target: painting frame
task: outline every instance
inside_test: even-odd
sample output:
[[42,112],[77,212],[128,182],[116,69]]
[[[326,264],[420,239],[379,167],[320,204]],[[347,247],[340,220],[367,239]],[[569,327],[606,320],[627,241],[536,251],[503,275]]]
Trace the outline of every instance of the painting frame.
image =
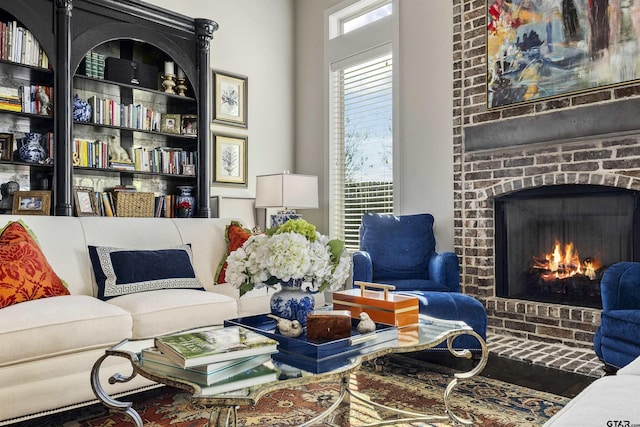
[[87,216],[99,216],[96,200],[95,193],[92,187],[74,187],[74,203],[76,216],[80,217]]
[[640,56],[640,25],[632,25],[634,20],[640,21],[640,9],[636,10],[629,4],[604,0],[567,0],[560,3],[551,1],[533,2],[498,0],[485,0],[486,24],[486,105],[489,110],[597,91],[640,81]]
[[181,115],[181,123],[180,127],[181,129],[181,133],[184,135],[197,136],[197,115],[183,114],[185,115]]
[[0,133],[0,160],[12,160],[14,138],[13,134],[9,133]]
[[248,77],[243,75],[217,70],[213,70],[213,123],[244,128],[248,128]]
[[23,191],[17,190],[13,196],[13,201],[12,214],[17,215],[37,215],[50,216],[51,191],[38,190],[36,191]]
[[213,183],[231,186],[247,187],[248,181],[248,161],[247,156],[248,136],[225,134],[213,132],[212,137],[214,144],[214,170]]
[[162,133],[175,134],[181,134],[181,114],[174,114],[162,113],[161,116],[160,130]]

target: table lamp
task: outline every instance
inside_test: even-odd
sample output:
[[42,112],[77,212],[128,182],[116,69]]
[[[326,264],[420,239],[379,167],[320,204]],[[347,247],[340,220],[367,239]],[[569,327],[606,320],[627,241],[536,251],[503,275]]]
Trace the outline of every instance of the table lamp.
[[291,174],[286,171],[282,173],[256,176],[256,195],[255,208],[280,208],[277,214],[271,215],[271,227],[275,227],[283,224],[290,219],[295,219],[301,217],[294,209],[309,209],[318,208],[318,177],[311,175]]

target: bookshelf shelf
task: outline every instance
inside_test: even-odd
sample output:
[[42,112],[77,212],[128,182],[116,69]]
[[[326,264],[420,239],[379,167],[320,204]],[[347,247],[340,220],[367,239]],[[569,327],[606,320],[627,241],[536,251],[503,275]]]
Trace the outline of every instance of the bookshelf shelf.
[[[177,185],[193,185],[197,203],[196,216],[207,217],[211,215],[209,191],[212,171],[209,124],[211,120],[210,91],[210,58],[209,45],[218,24],[208,19],[195,19],[137,0],[14,0],[0,5],[0,22],[10,22],[13,28],[21,27],[26,41],[25,48],[18,61],[4,54],[0,43],[0,85],[39,85],[55,88],[52,98],[52,117],[20,111],[0,110],[0,134],[13,134],[16,140],[29,132],[47,133],[54,131],[50,156],[55,163],[42,165],[4,160],[0,161],[0,173],[6,177],[13,169],[24,175],[24,165],[29,167],[33,177],[30,189],[53,191],[53,215],[68,216],[74,215],[74,187],[92,185],[97,192],[105,191],[108,186],[135,186],[144,192],[178,194]],[[77,159],[72,155],[77,139],[94,141],[115,141],[130,154],[139,147],[151,150],[164,146],[167,151],[196,153],[189,158],[189,170],[198,175],[185,175],[77,166]],[[143,105],[146,111],[153,111],[151,126],[140,129],[110,120],[108,124],[74,121],[72,97],[77,94],[84,101],[91,97],[112,99],[111,109],[121,105]],[[184,96],[164,92],[160,75],[167,61],[173,62],[177,70],[184,73],[188,88]],[[173,123],[175,117],[187,117],[189,126],[197,126],[193,134],[165,132],[153,126],[164,114],[169,114]],[[106,70],[110,63],[119,65],[130,64],[136,70],[159,70],[156,77],[152,71],[139,79],[141,85],[133,84],[139,76],[127,79],[127,68]],[[87,62],[89,57],[99,58],[98,73],[93,73],[95,62]],[[28,50],[34,39],[41,50]],[[43,68],[32,64],[51,64]]]

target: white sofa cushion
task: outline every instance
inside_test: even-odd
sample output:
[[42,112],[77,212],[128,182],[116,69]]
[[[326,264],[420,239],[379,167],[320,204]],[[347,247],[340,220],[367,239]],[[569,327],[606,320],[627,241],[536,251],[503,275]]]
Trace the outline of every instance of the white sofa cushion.
[[132,322],[130,314],[119,307],[107,304],[93,297],[84,295],[69,295],[35,300],[6,307],[0,310],[0,366],[13,365],[32,360],[47,359],[51,357],[84,350],[107,347],[131,336]]
[[635,359],[630,363],[617,371],[616,375],[633,375],[640,376],[640,357],[639,357]]
[[608,426],[612,420],[625,420],[635,423],[640,423],[640,406],[637,401],[640,393],[640,378],[633,375],[625,375],[623,376],[609,376],[601,378],[593,382],[573,399],[560,411],[544,424],[544,427],[561,427]]
[[119,296],[108,300],[107,303],[117,306],[130,313],[133,318],[133,339],[142,339],[205,326],[222,325],[224,320],[235,317],[237,310],[237,305],[234,299],[218,293],[188,289],[162,289]]

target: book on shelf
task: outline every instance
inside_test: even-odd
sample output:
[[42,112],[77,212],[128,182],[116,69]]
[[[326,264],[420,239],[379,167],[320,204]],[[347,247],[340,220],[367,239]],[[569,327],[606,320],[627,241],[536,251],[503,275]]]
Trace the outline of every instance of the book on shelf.
[[182,333],[154,338],[155,346],[163,353],[181,367],[190,367],[265,354],[271,354],[277,352],[277,341],[240,326],[232,326],[223,328],[211,329],[195,332]]
[[156,372],[204,385],[210,385],[220,382],[269,362],[271,358],[269,354],[238,359],[234,360],[187,368],[180,367],[156,348],[154,347],[141,350],[141,358],[143,365],[151,368]]
[[250,387],[254,387],[263,384],[276,381],[278,377],[278,373],[276,370],[264,365],[260,365],[260,366],[250,369],[234,376],[201,388],[202,395],[207,396],[225,393]]

